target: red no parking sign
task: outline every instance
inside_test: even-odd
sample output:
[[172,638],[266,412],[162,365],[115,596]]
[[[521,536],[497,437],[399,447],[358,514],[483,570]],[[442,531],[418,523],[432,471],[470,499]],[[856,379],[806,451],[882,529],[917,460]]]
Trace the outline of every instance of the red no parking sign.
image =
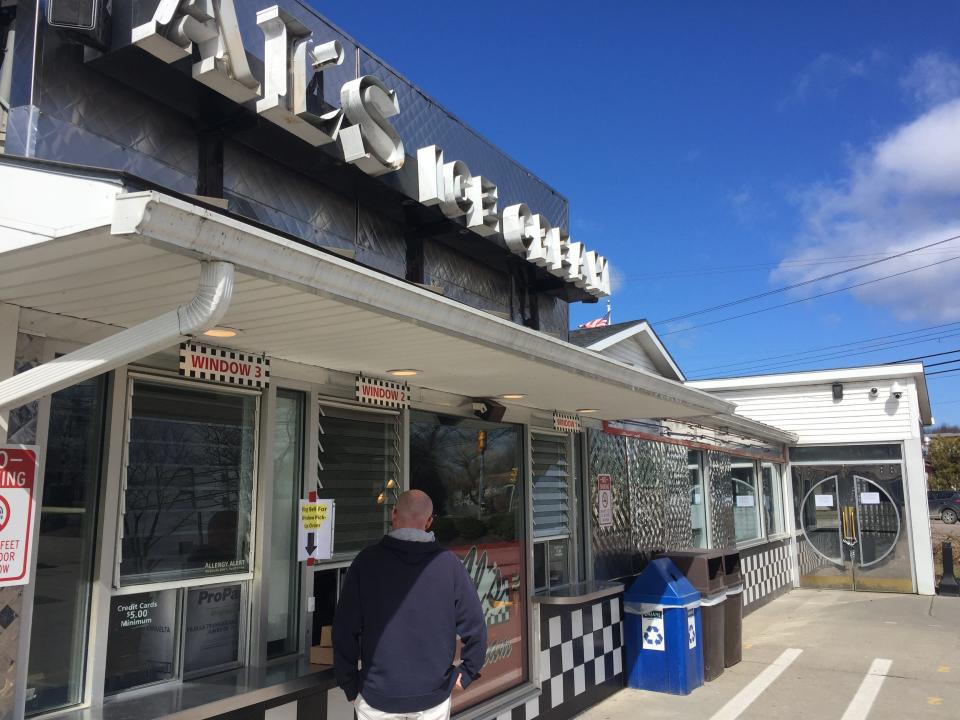
[[29,583],[30,555],[30,542],[35,513],[34,492],[38,465],[36,448],[21,446],[0,446],[0,586],[22,585]]

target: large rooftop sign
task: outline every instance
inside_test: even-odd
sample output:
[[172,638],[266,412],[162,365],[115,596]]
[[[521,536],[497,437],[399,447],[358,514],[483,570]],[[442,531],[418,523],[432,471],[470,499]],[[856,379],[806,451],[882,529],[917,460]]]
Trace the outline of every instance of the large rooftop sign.
[[[377,176],[402,170],[407,159],[403,141],[390,120],[402,112],[397,93],[371,74],[346,81],[340,89],[340,107],[317,113],[308,98],[315,76],[344,62],[344,49],[339,41],[313,42],[311,29],[276,5],[258,11],[255,18],[263,36],[263,82],[258,81],[250,66],[234,0],[159,0],[151,20],[131,28],[131,42],[168,64],[193,56],[195,49],[200,58],[192,66],[193,78],[236,103],[251,103],[259,115],[314,147],[324,146],[369,175]],[[461,219],[467,228],[483,238],[500,234],[510,251],[598,298],[611,294],[607,259],[573,241],[563,228],[553,226],[549,219],[521,202],[499,209],[497,187],[492,179],[472,175],[464,161],[446,161],[441,148],[431,145],[416,150],[416,200],[427,206],[437,205],[446,218]]]

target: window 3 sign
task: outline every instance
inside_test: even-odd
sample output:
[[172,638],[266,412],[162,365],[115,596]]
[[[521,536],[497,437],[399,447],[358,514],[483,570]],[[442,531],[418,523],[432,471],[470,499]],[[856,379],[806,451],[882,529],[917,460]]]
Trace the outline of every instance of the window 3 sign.
[[258,356],[227,349],[217,348],[195,343],[180,343],[180,376],[205,381],[261,389],[269,385],[270,369],[270,360],[262,356]]

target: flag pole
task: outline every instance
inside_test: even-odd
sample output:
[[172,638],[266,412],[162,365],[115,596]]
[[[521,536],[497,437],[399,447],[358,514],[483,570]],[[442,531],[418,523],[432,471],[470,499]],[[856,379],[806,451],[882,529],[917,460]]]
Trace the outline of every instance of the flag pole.
[[608,326],[612,324],[612,308],[611,301],[608,297],[607,302],[607,324]]

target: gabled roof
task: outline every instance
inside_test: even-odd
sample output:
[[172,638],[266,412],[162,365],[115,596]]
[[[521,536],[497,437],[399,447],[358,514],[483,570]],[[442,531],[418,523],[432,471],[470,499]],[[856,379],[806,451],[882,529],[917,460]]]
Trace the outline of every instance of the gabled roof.
[[656,368],[663,376],[681,382],[685,382],[685,377],[679,367],[646,320],[640,319],[597,328],[580,329],[569,331],[569,342],[588,349],[601,353],[618,344],[631,341],[638,343]]

